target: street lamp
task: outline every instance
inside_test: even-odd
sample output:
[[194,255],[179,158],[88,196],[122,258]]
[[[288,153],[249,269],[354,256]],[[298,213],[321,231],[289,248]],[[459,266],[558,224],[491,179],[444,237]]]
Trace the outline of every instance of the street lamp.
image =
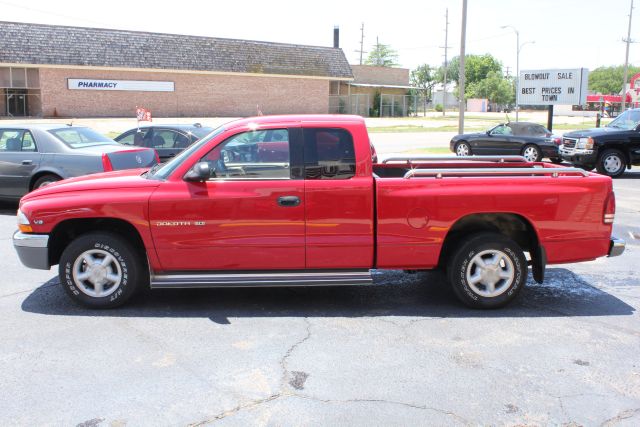
[[521,45],[519,41],[519,32],[514,26],[506,25],[499,28],[504,29],[511,28],[515,32],[516,36],[516,45],[517,49],[516,64],[516,100],[515,98],[516,106],[515,105],[516,113],[516,122],[518,122],[519,114],[519,105],[518,101],[519,87],[519,58],[521,49],[527,44],[534,44],[536,41],[529,41],[525,42]]

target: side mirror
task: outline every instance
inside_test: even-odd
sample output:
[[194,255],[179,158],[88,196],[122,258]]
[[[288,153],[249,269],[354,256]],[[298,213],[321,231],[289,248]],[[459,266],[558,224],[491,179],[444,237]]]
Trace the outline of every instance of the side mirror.
[[184,179],[186,181],[197,182],[201,182],[206,181],[210,178],[215,176],[215,170],[211,168],[207,162],[198,162],[185,174]]
[[491,130],[487,130],[486,133],[489,137],[490,136],[493,134],[491,134]]

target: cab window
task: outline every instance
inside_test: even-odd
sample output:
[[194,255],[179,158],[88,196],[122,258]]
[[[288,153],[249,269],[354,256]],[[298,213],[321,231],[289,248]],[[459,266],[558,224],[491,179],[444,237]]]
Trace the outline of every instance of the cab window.
[[201,161],[208,162],[212,171],[211,179],[291,179],[289,134],[287,129],[269,129],[244,132],[231,137],[216,147],[203,157]]
[[312,128],[308,128],[304,130],[304,147],[305,179],[348,179],[354,176],[356,167],[355,154],[353,139],[350,133],[344,129]]

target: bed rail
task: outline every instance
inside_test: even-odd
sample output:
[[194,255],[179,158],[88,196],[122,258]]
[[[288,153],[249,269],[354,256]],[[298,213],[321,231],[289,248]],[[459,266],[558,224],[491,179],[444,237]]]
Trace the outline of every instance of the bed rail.
[[513,155],[501,156],[442,156],[427,155],[423,156],[396,156],[388,158],[382,161],[383,165],[390,162],[401,162],[409,164],[421,161],[461,161],[495,162],[499,163],[512,162],[529,162],[522,156]]
[[575,174],[584,177],[588,177],[589,173],[583,169],[571,167],[557,167],[545,168],[535,167],[533,168],[473,168],[463,169],[455,168],[413,169],[408,171],[404,176],[405,180],[416,177],[433,177],[440,179],[446,176],[454,176],[458,177],[463,176],[490,177],[501,176],[522,176],[549,175],[556,178],[563,174]]

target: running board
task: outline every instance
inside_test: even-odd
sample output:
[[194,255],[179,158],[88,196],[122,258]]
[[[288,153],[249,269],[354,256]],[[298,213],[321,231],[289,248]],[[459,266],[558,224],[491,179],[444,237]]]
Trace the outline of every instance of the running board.
[[280,287],[311,286],[335,286],[358,285],[369,285],[373,283],[371,272],[367,271],[334,271],[312,272],[265,272],[243,273],[196,273],[162,274],[151,276],[151,289],[174,288],[209,288],[232,287]]

